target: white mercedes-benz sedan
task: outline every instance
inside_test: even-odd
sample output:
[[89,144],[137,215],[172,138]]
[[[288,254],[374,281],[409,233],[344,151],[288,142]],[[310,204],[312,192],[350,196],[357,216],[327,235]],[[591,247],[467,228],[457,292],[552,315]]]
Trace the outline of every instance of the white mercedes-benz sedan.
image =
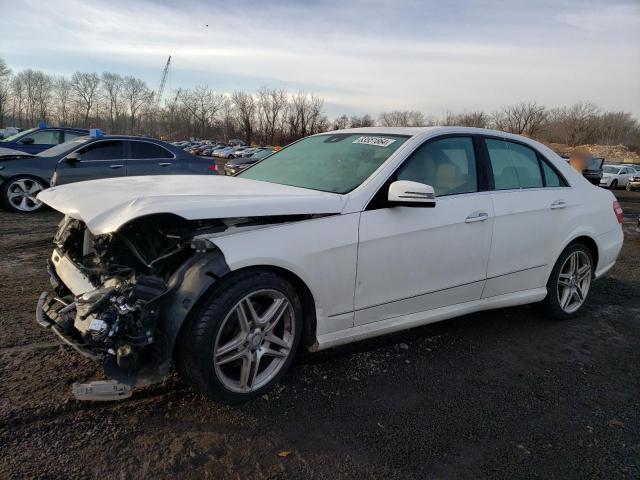
[[50,188],[37,198],[65,215],[54,238],[55,247],[48,265],[53,291],[40,294],[36,320],[81,353],[101,362],[110,381],[75,386],[77,398],[108,399],[129,395],[132,388],[164,379],[173,364],[184,378],[202,393],[234,404],[270,390],[291,363],[300,345],[313,351],[482,310],[540,302],[551,317],[563,320],[580,314],[594,281],[613,266],[623,244],[622,211],[611,192],[593,186],[546,146],[527,138],[491,130],[452,127],[410,128],[373,128],[334,131],[301,139],[235,176],[159,176],[98,180]]

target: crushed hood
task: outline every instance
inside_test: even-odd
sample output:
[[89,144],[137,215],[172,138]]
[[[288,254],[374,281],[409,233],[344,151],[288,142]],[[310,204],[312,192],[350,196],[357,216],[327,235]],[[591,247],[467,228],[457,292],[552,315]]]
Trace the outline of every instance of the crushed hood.
[[98,235],[116,231],[129,221],[142,216],[161,213],[171,213],[189,220],[240,217],[310,214],[325,214],[340,213],[344,205],[344,196],[335,194],[229,176],[183,175],[167,175],[163,176],[145,176],[95,180],[68,184],[43,190],[37,198],[54,209],[84,222],[93,234]]

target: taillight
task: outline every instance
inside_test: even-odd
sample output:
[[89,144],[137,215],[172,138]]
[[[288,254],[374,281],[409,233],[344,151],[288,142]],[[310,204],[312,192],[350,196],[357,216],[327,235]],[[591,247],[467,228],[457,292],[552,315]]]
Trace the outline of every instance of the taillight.
[[208,170],[212,171],[216,171],[216,173],[218,169],[217,168],[217,164],[215,163],[213,163],[208,166]]
[[615,214],[618,221],[618,223],[622,224],[623,220],[623,210],[618,201],[614,201],[613,203],[613,207],[614,213]]

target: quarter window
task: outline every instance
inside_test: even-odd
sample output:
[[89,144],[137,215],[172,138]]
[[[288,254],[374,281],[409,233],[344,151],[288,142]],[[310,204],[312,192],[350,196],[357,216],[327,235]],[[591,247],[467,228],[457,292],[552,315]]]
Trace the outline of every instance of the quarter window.
[[544,186],[540,166],[536,152],[529,148],[516,143],[493,139],[485,139],[492,168],[495,188],[497,190],[528,188],[536,188]]
[[162,159],[173,158],[173,155],[161,146],[152,143],[140,141],[130,141],[131,149],[131,159]]
[[567,186],[563,179],[561,179],[554,169],[545,161],[543,160],[541,161],[544,175],[545,183],[545,187],[558,187]]
[[419,147],[399,168],[396,175],[396,180],[409,180],[433,186],[437,196],[474,192],[478,190],[477,184],[476,163],[472,138],[467,137],[452,137],[426,143]]
[[123,159],[123,142],[119,141],[102,141],[93,144],[80,151],[82,161],[101,160],[106,160]]

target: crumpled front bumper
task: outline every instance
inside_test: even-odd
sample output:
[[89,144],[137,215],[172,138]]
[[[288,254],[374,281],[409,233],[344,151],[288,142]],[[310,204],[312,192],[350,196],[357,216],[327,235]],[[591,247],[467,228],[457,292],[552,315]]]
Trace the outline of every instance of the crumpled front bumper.
[[[70,335],[64,332],[62,326],[58,325],[54,318],[57,318],[67,305],[61,299],[51,296],[49,292],[43,291],[39,297],[36,308],[36,321],[40,327],[50,330],[55,333],[62,342],[75,350],[82,355],[95,361],[101,360],[100,358],[84,345],[82,341],[75,339]],[[55,309],[59,306],[59,310]]]

